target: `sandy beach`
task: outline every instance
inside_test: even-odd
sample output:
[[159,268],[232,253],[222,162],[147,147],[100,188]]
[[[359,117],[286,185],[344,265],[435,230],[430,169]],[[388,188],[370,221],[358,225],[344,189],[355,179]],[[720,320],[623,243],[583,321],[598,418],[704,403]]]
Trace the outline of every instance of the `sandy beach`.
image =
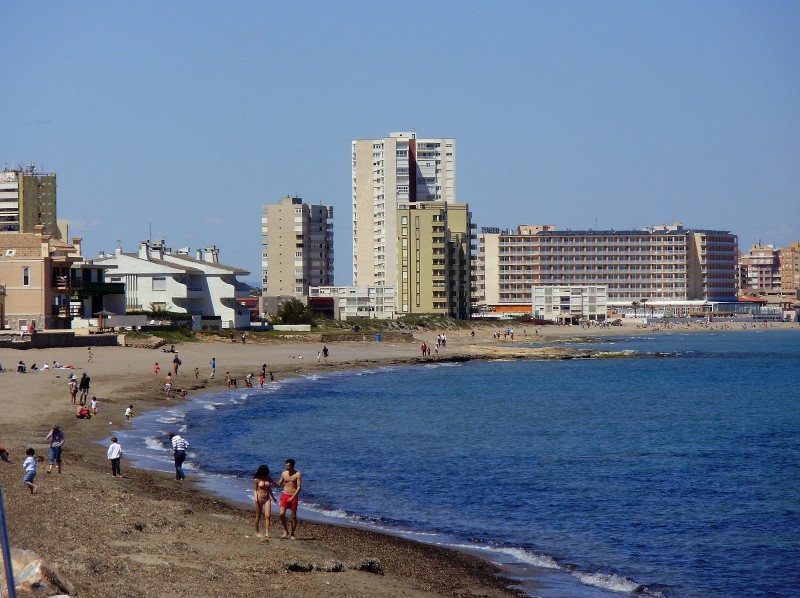
[[[297,541],[278,539],[279,522],[273,518],[272,539],[267,543],[254,536],[253,509],[225,501],[164,474],[127,467],[123,456],[123,479],[111,477],[105,450],[112,432],[124,425],[124,409],[131,402],[137,411],[167,406],[168,400],[160,390],[174,355],[155,349],[128,347],[95,347],[89,363],[87,348],[32,350],[0,349],[0,362],[7,371],[0,375],[4,407],[0,416],[0,445],[10,452],[13,463],[0,462],[0,477],[5,499],[12,547],[35,550],[70,583],[73,596],[253,596],[266,591],[285,596],[514,596],[497,567],[474,556],[358,529],[301,521]],[[421,361],[419,343],[435,341],[437,331],[415,332],[415,342],[331,342],[328,362],[316,361],[320,343],[299,340],[234,343],[223,341],[176,344],[182,363],[176,383],[189,389],[190,395],[224,388],[226,370],[242,382],[247,371],[258,374],[264,362],[278,379],[309,372]],[[492,335],[503,328],[477,328],[474,339],[468,331],[447,331],[448,347],[439,358],[560,358],[570,351],[557,345],[565,338],[653,332],[628,325],[621,328],[548,327],[515,331],[515,343],[534,342],[536,332],[554,347],[543,349],[515,348],[509,339],[497,340]],[[92,379],[91,393],[100,399],[101,415],[90,420],[78,420],[68,392],[68,375],[85,371]],[[53,423],[59,423],[65,434],[63,473],[47,473],[48,442],[44,438]],[[39,455],[38,492],[33,496],[22,484],[24,455],[29,446]],[[13,371],[19,359],[30,365],[58,362],[76,369],[55,369],[19,374]],[[379,561],[384,575],[358,569],[360,564]],[[211,356],[217,360],[216,380],[209,380]],[[34,595],[48,596],[59,593],[54,587]],[[157,377],[152,371],[155,361],[163,368]],[[740,326],[732,325],[729,332],[744,332]],[[788,324],[769,327],[798,328]]]

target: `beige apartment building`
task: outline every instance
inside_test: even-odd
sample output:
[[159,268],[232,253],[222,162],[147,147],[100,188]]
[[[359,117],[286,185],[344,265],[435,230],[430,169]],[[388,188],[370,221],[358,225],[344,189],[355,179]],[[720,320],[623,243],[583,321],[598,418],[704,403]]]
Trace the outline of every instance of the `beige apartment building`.
[[518,311],[519,304],[532,305],[532,286],[597,285],[606,287],[608,307],[624,307],[645,299],[652,305],[667,305],[695,300],[716,301],[736,301],[737,236],[725,231],[685,229],[680,223],[626,231],[572,231],[556,230],[554,226],[520,226],[513,230],[485,232],[478,236],[477,273],[478,286],[476,308],[498,311]]
[[301,198],[288,196],[281,199],[280,203],[262,205],[262,296],[267,297],[307,297],[309,286],[329,286],[333,284],[334,268],[333,237],[333,206],[304,204]]
[[780,249],[780,279],[781,291],[783,295],[791,296],[800,298],[799,294],[800,290],[800,242],[795,242],[787,246]]
[[767,293],[781,290],[781,251],[772,245],[765,245],[758,242],[752,246],[746,254],[741,255],[738,262],[740,289],[746,293],[759,292]]
[[15,232],[34,233],[34,226],[41,225],[45,228],[43,233],[59,239],[63,238],[56,219],[56,173],[45,174],[36,171],[35,162],[26,167],[10,170],[6,166],[0,174],[0,232]]
[[395,251],[399,258],[397,311],[403,314],[436,314],[447,315],[459,319],[469,319],[471,306],[472,232],[472,217],[467,205],[435,201],[431,202],[403,202],[398,205],[396,220],[399,226]]
[[43,233],[43,225],[37,225],[36,232],[27,233],[0,232],[0,284],[4,288],[0,298],[0,309],[3,327],[7,329],[27,331],[33,327],[37,330],[69,328],[72,316],[70,312],[70,300],[82,287],[72,266],[81,261],[79,239],[75,240],[76,245],[70,245]]
[[417,138],[414,132],[395,132],[382,139],[353,140],[352,145],[353,263],[353,285],[361,287],[379,287],[392,286],[399,288],[396,244],[398,237],[397,213],[400,205],[442,201],[448,204],[457,202],[455,140],[451,138]]

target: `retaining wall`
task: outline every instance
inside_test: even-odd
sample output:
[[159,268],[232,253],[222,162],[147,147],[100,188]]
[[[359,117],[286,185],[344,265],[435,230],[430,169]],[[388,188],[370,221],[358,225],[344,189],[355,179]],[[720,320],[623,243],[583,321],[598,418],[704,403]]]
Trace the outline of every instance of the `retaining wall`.
[[117,334],[76,335],[73,331],[48,331],[22,335],[16,334],[0,335],[0,348],[17,349],[21,350],[72,347],[107,346],[116,346],[120,344]]

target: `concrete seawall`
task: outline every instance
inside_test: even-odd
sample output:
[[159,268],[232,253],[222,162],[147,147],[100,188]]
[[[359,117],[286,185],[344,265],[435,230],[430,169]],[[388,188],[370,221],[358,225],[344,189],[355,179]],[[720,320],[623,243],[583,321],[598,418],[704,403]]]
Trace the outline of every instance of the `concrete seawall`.
[[116,346],[120,344],[118,334],[77,335],[71,331],[47,331],[21,336],[17,334],[0,334],[0,348],[24,350],[31,349],[39,349],[73,347],[108,346]]

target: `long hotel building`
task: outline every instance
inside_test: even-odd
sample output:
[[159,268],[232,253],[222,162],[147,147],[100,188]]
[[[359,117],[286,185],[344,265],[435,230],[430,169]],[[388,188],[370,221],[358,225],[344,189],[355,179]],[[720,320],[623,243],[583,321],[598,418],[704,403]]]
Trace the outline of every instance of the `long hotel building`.
[[485,229],[478,237],[478,253],[476,261],[476,292],[473,303],[478,306],[501,311],[519,311],[532,303],[532,287],[551,285],[601,285],[607,287],[608,306],[625,306],[645,298],[651,305],[693,301],[736,301],[736,274],[738,251],[738,237],[726,231],[685,229],[680,223],[626,231],[557,231],[554,226],[519,226],[516,230],[494,231]]
[[401,204],[441,201],[451,204],[456,202],[455,140],[451,138],[436,138],[418,139],[414,132],[396,132],[383,139],[353,140],[352,145],[353,268],[353,284],[360,287],[387,286],[398,288],[398,254],[396,247],[399,232],[397,220],[398,209]]

